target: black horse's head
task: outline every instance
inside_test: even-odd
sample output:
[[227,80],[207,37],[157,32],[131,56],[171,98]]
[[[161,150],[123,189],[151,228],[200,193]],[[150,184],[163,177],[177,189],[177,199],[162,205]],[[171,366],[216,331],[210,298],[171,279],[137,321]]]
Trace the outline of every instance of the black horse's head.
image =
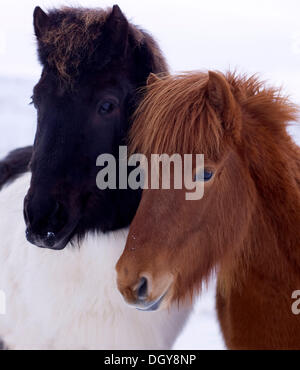
[[124,144],[130,124],[130,117],[138,102],[138,89],[146,84],[147,77],[151,73],[167,72],[167,67],[157,45],[148,34],[129,23],[117,5],[108,11],[68,8],[52,11],[47,14],[37,7],[34,14],[35,33],[38,41],[39,57],[43,67],[42,77],[34,89],[33,102],[38,112],[38,124],[31,163],[32,177],[30,189],[25,199],[24,212],[27,229],[27,240],[41,248],[63,249],[74,236],[82,236],[85,232],[99,230],[104,232],[125,227],[131,222],[139,202],[140,195],[138,191],[122,190],[99,190],[96,185],[97,170],[96,159],[100,154],[109,153],[117,157],[119,146]]

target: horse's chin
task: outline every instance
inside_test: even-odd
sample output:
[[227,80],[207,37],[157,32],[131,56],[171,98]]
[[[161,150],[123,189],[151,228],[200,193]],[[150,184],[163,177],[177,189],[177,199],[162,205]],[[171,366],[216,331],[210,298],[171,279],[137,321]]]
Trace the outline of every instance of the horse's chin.
[[173,293],[172,286],[168,286],[170,287],[162,294],[157,298],[151,301],[147,300],[143,301],[139,301],[135,304],[131,304],[129,305],[133,307],[139,311],[146,312],[155,312],[164,310],[169,309],[172,304],[172,299]]
[[155,312],[166,308],[167,304],[167,300],[166,297],[168,293],[167,291],[165,294],[164,294],[156,300],[153,301],[146,304],[141,304],[136,307],[137,310],[145,312]]
[[27,229],[26,233],[26,237],[28,241],[29,242],[35,246],[42,249],[47,249],[56,251],[60,251],[65,249],[71,242],[74,237],[75,236],[78,223],[78,221],[71,223],[66,229],[65,229],[56,235],[53,232],[54,237],[54,241],[51,243],[46,242],[42,238],[36,237],[32,237],[32,235]]
[[57,251],[61,251],[65,249],[69,243],[71,241],[68,239],[64,240],[63,240],[55,244],[54,245],[53,247],[49,247],[44,245],[35,244],[33,244],[39,248],[43,249],[47,249]]

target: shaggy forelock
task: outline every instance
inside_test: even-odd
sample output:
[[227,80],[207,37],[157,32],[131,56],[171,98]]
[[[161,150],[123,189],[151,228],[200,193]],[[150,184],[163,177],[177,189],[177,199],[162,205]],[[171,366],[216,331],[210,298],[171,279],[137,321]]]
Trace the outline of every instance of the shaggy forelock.
[[[207,73],[197,72],[163,77],[149,84],[146,89],[146,93],[134,116],[134,122],[130,134],[131,152],[141,152],[148,156],[155,153],[160,154],[164,153],[171,154],[178,153],[187,154],[203,153],[213,160],[217,160],[222,154],[224,141],[224,130],[216,112],[208,98],[207,87],[209,78]],[[272,130],[281,133],[285,128],[286,124],[297,119],[297,108],[285,97],[281,93],[279,89],[268,87],[255,76],[249,78],[229,72],[224,76],[231,88],[234,95],[243,111],[247,111],[251,116],[255,117]]]
[[64,7],[58,10],[56,9],[49,12],[50,24],[49,28],[45,34],[40,38],[39,43],[40,56],[42,63],[57,71],[60,78],[66,82],[71,82],[79,73],[79,66],[84,60],[87,64],[95,52],[96,47],[95,42],[101,35],[102,26],[112,9],[97,9],[73,8]]
[[180,153],[207,153],[212,157],[220,152],[220,144],[222,136],[222,131],[215,113],[207,103],[206,96],[206,89],[208,81],[208,76],[204,73],[188,73],[180,75],[163,77],[162,79],[150,84],[147,88],[145,97],[138,109],[135,115],[135,120],[130,135],[131,151],[136,151],[150,155],[154,153],[160,154],[165,153],[169,154]]
[[[104,27],[108,18],[112,12],[111,7],[105,10],[100,8],[94,9],[63,7],[64,8],[49,10],[48,15],[49,20],[46,31],[38,38],[38,50],[39,58],[43,66],[54,72],[62,84],[70,87],[74,85],[79,79],[85,71],[92,72],[101,70],[111,62],[113,57],[119,53],[118,45],[112,45],[112,42],[105,32]],[[140,83],[144,84],[147,77],[150,72],[157,73],[162,72],[167,73],[168,67],[158,45],[152,37],[146,32],[133,24],[129,23],[128,30],[128,44],[132,55],[138,65],[136,73]]]

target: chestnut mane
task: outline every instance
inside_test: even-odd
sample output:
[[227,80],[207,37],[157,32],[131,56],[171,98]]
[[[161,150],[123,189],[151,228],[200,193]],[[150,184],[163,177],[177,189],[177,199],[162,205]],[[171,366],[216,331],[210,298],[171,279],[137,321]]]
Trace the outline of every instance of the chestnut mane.
[[[130,135],[131,151],[143,153],[147,155],[154,153],[162,154],[185,153],[202,153],[213,159],[217,160],[222,152],[223,143],[225,138],[219,118],[207,97],[208,73],[193,72],[159,78],[153,78],[151,83],[147,87],[147,92],[135,114],[135,118]],[[255,76],[249,78],[231,73],[227,73],[225,77],[231,87],[233,93],[245,113],[259,120],[260,124],[277,134],[286,136],[286,125],[297,118],[297,108],[285,97],[281,96],[280,89],[268,87]]]

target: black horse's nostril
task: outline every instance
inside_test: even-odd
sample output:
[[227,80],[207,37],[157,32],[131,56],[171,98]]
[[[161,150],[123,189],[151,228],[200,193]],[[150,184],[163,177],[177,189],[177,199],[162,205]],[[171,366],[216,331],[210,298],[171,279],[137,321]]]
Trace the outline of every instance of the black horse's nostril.
[[[24,202],[24,209],[23,207],[24,218],[27,225],[28,225],[32,222],[32,218],[30,218],[30,215],[28,205],[28,198],[26,195]],[[27,231],[26,234],[27,236]]]
[[142,277],[139,283],[137,290],[137,296],[138,300],[145,300],[147,297],[148,286],[148,282],[146,278],[144,277]]

